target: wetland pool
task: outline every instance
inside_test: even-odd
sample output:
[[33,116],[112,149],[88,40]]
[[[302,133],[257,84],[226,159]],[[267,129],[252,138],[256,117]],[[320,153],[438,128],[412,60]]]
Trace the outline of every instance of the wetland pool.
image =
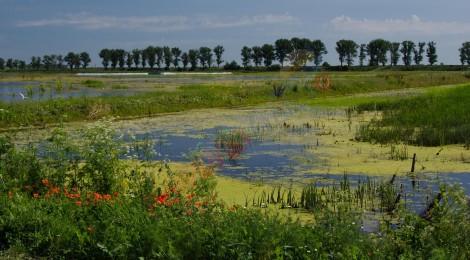
[[[362,181],[366,178],[381,179],[389,179],[396,173],[400,182],[406,182],[405,188],[410,189],[413,182],[422,188],[437,190],[437,186],[430,184],[443,183],[458,183],[464,186],[467,194],[470,194],[470,165],[454,158],[456,153],[460,152],[466,155],[468,151],[458,147],[445,148],[445,157],[428,156],[428,153],[434,153],[434,148],[409,148],[410,159],[399,161],[390,159],[390,147],[355,142],[351,140],[354,130],[349,131],[347,126],[352,125],[352,129],[364,120],[356,117],[351,123],[343,109],[320,109],[307,106],[291,105],[293,106],[271,107],[239,110],[195,111],[191,114],[181,113],[154,118],[115,122],[113,124],[126,143],[145,143],[150,147],[130,151],[127,156],[141,159],[164,160],[187,163],[197,159],[216,166],[217,172],[224,176],[251,181],[284,182],[293,182],[301,184],[316,182],[320,185],[330,185],[339,181],[345,173],[352,182]],[[412,178],[406,176],[411,164],[412,152],[416,152],[418,156],[416,175]],[[360,171],[369,165],[383,170]],[[351,157],[350,162],[346,161],[338,163],[337,160],[347,160],[347,154]],[[363,167],[357,167],[358,162],[362,162]],[[439,165],[438,169],[433,169],[435,165]]]
[[40,101],[62,98],[94,97],[119,96],[129,96],[138,93],[137,91],[126,89],[98,89],[90,88],[77,84],[64,84],[59,87],[55,87],[55,83],[25,82],[0,82],[0,102],[12,103],[13,102],[21,102],[29,100]]

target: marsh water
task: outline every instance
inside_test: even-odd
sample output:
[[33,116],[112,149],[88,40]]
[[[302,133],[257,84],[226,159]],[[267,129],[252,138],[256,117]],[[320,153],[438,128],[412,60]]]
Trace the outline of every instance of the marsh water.
[[[219,173],[226,176],[252,181],[277,181],[303,183],[315,182],[319,185],[331,185],[339,182],[345,174],[352,183],[363,181],[368,178],[377,180],[390,179],[392,174],[364,174],[360,172],[329,172],[325,166],[324,151],[337,143],[324,138],[325,135],[335,136],[334,131],[325,127],[319,118],[326,120],[336,120],[345,116],[344,110],[331,110],[317,109],[306,106],[291,106],[287,108],[250,109],[233,112],[222,110],[215,113],[199,113],[170,115],[158,118],[121,122],[118,128],[127,143],[142,142],[150,145],[150,149],[141,149],[128,155],[142,159],[165,160],[180,162],[190,162],[196,159],[202,159],[205,163],[216,165]],[[431,169],[417,171],[410,177],[400,172],[397,181],[403,183],[403,188],[409,191],[418,190],[429,192],[436,191],[441,183],[459,183],[466,189],[466,193],[470,195],[470,171],[455,173],[436,172]],[[411,165],[411,158],[403,163]],[[341,140],[338,135],[331,140]]]
[[61,98],[92,97],[119,96],[127,96],[135,94],[136,91],[125,89],[98,89],[90,88],[77,84],[66,84],[58,86],[55,86],[56,82],[48,84],[36,82],[0,82],[0,102],[21,102],[27,100],[31,100],[40,101]]

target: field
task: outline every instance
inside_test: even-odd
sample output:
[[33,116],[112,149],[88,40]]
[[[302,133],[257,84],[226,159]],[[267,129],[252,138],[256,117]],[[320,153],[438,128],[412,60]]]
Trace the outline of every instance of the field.
[[85,77],[64,73],[0,73],[0,257],[65,258],[252,259],[394,259],[398,258],[469,259],[470,207],[470,125],[470,73],[459,71],[283,72],[236,73],[232,75],[170,75]]

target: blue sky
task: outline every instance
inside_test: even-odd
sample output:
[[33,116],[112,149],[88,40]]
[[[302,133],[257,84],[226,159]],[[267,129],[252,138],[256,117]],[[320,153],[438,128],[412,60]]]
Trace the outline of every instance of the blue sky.
[[305,37],[313,39],[322,39],[326,44],[329,51],[324,59],[333,64],[338,63],[334,45],[336,41],[343,38],[352,39],[361,44],[379,37],[395,41],[411,40],[418,41],[437,41],[439,61],[448,64],[458,63],[458,49],[463,41],[470,41],[470,0],[396,0],[392,1],[374,0],[328,0],[324,1],[308,0],[239,0],[235,1],[213,0],[136,0],[132,1],[108,0],[0,0],[0,58],[16,57],[29,60],[30,56],[75,51],[88,51],[92,56],[94,64],[100,64],[97,54],[102,47],[127,49],[142,48],[151,45],[161,45],[178,46],[184,50],[202,46],[214,47],[218,44],[225,45],[225,60],[239,60],[240,49],[244,45],[250,46],[271,43],[276,39],[283,37]]

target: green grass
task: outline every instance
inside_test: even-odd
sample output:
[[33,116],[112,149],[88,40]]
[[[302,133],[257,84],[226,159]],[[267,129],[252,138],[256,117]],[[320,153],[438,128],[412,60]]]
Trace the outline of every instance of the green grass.
[[468,148],[470,144],[470,85],[458,87],[457,88],[436,90],[424,95],[394,101],[376,102],[363,104],[356,107],[357,111],[374,110],[384,111],[381,119],[376,119],[360,128],[358,134],[358,139],[361,140],[381,143],[400,142],[424,146],[436,146],[452,144],[465,144]]
[[[385,101],[390,98],[385,95],[378,97],[358,96],[351,98],[347,95],[361,94],[382,91],[435,86],[460,83],[470,81],[462,72],[354,72],[330,73],[331,81],[331,89],[324,91],[314,90],[316,73],[298,72],[285,72],[236,74],[237,78],[241,75],[266,77],[259,80],[250,78],[246,81],[225,76],[226,81],[219,83],[215,83],[209,78],[205,83],[185,85],[170,91],[155,91],[154,87],[150,91],[127,97],[122,96],[66,99],[59,99],[43,101],[27,101],[12,104],[0,103],[0,128],[36,125],[40,126],[53,123],[89,120],[94,120],[108,116],[128,118],[133,117],[150,116],[162,113],[183,111],[193,109],[222,107],[227,108],[256,105],[268,102],[291,101],[314,105],[335,106],[351,106],[370,101]],[[123,85],[119,80],[104,78],[100,80],[86,80],[81,83],[90,87],[97,88],[119,86]],[[273,81],[286,81],[286,89],[281,97],[277,98],[272,87]],[[159,82],[160,78],[156,76],[145,78],[145,83]],[[55,74],[46,74],[45,79],[50,80]],[[72,82],[77,79],[68,75],[67,80]],[[41,76],[31,74],[32,78]],[[301,79],[288,80],[293,77]]]

